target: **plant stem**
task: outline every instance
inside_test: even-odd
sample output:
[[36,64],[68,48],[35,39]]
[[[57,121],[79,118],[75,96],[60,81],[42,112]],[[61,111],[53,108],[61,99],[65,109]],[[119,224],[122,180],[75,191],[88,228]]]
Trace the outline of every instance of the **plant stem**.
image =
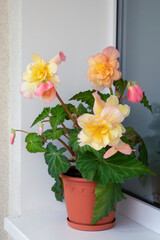
[[121,99],[121,98],[120,96],[119,102],[121,102],[127,98],[127,96],[125,96],[125,97]]
[[109,89],[110,90],[110,94],[113,95],[113,91],[111,86]]
[[27,134],[29,134],[29,132],[22,130],[20,130],[16,129],[15,131],[23,132]]
[[62,143],[65,147],[71,154],[73,156],[75,156],[74,153],[69,147],[62,139],[58,138],[57,140]]
[[45,122],[50,122],[50,120],[45,120],[41,121],[42,123]]
[[123,97],[123,92],[122,91],[119,97],[119,103],[121,100],[122,95]]
[[69,141],[69,137],[65,134],[62,135],[65,136]]
[[42,142],[49,140],[50,139],[45,138],[47,139],[42,139]]
[[71,113],[67,107],[64,103],[63,101],[57,92],[56,90],[56,95],[58,99],[64,108],[65,110],[68,114],[70,118],[74,123],[77,128],[79,128],[79,127],[76,120],[73,118]]
[[64,124],[62,122],[61,124],[62,126],[65,130],[68,135],[69,137],[70,135],[70,134],[68,130]]

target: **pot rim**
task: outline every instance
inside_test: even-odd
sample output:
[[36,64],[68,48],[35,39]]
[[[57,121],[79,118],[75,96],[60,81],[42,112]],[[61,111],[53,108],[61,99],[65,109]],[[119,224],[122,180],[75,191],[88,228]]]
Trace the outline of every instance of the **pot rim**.
[[90,183],[94,184],[92,183],[96,184],[97,184],[97,183],[90,180],[89,181],[84,178],[80,178],[76,177],[68,176],[64,174],[60,174],[59,176],[63,179],[65,179],[70,181],[83,182]]

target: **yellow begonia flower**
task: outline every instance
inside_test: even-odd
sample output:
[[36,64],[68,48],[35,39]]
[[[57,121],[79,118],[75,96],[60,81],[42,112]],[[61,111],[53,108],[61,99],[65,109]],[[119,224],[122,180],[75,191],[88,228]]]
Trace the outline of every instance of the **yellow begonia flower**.
[[112,102],[113,98],[112,97],[114,96],[109,97],[106,103],[100,99],[99,95],[96,93],[92,94],[95,98],[94,109],[94,115],[92,114],[84,114],[77,119],[79,125],[82,129],[78,136],[79,138],[80,146],[88,145],[92,147],[97,150],[99,150],[104,147],[108,145],[110,146],[114,146],[118,144],[120,140],[120,138],[125,131],[125,129],[122,125],[121,123],[124,119],[127,114],[129,114],[129,107],[125,105],[125,110],[123,105],[119,107],[118,103],[119,102],[115,101]]
[[35,93],[38,85],[44,81],[47,82],[52,82],[54,85],[54,87],[58,87],[60,82],[57,73],[57,65],[58,65],[63,61],[65,61],[65,57],[62,51],[59,54],[50,61],[49,62],[45,61],[45,63],[43,60],[39,55],[35,54],[32,55],[32,61],[34,62],[28,65],[26,70],[23,74],[23,80],[21,87],[21,93],[25,98],[29,98],[30,99],[35,97]]

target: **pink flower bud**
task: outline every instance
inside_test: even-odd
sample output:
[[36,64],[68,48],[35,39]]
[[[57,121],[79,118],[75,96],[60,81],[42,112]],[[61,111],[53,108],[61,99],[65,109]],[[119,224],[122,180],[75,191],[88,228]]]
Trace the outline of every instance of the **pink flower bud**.
[[136,84],[134,85],[130,85],[132,86],[128,87],[127,97],[130,102],[134,103],[138,103],[142,100],[143,96],[143,92],[141,88],[137,85]]
[[15,136],[15,130],[13,129],[11,129],[10,143],[11,144],[15,143],[14,142]]
[[41,136],[43,132],[43,124],[41,123],[38,124],[40,135]]

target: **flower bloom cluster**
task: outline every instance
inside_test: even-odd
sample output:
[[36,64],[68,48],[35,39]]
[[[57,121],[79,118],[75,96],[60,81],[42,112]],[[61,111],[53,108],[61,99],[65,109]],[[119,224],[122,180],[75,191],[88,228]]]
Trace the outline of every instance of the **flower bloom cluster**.
[[[121,138],[125,130],[122,124],[123,120],[130,114],[130,106],[120,104],[117,96],[111,95],[105,103],[100,97],[97,92],[93,92],[93,96],[95,100],[93,110],[94,114],[89,114],[87,113],[80,116],[77,120],[78,124],[82,129],[78,136],[79,140],[80,146],[88,145],[97,150],[99,150],[106,146],[110,146],[109,150],[105,153],[104,158],[110,157],[118,151],[124,154],[131,154],[132,150],[128,144],[122,142]],[[26,98],[32,99],[39,95],[41,102],[50,103],[56,96],[56,92],[55,88],[59,86],[60,81],[57,72],[57,66],[61,64],[61,62],[67,60],[63,52],[58,52],[60,53],[48,62],[43,60],[39,55],[35,54],[32,55],[32,59],[33,63],[29,64],[23,75],[23,82],[21,88],[21,94]],[[118,69],[119,65],[118,59],[120,55],[119,51],[113,47],[107,47],[102,52],[90,57],[88,60],[89,68],[86,74],[94,90],[102,90],[107,87],[110,88],[110,92],[113,92],[111,88],[114,82],[121,78],[121,73]],[[141,101],[143,97],[143,90],[134,82],[130,81],[128,84],[128,89],[127,96],[122,99],[128,98],[129,102],[137,103]],[[43,133],[43,123],[38,124],[40,135]],[[15,136],[15,130],[12,129],[11,144],[13,144]]]
[[125,129],[121,123],[130,113],[130,106],[126,105],[119,104],[118,98],[112,95],[108,98],[106,102],[102,101],[99,95],[98,95],[96,91],[93,95],[95,99],[94,107],[93,108],[94,114],[84,114],[77,119],[78,123],[82,130],[79,134],[79,138],[80,146],[88,145],[92,147],[98,151],[104,147],[109,146],[113,147],[108,154],[106,153],[104,157],[106,158],[116,153],[116,151],[120,151],[126,154],[131,154],[132,150],[128,144],[123,143],[120,139],[125,131]]
[[59,86],[60,81],[57,72],[57,67],[63,60],[64,62],[66,58],[62,51],[60,53],[51,60],[48,62],[44,61],[39,55],[35,54],[32,55],[32,59],[33,63],[29,64],[27,67],[26,72],[23,73],[23,80],[21,87],[21,94],[26,98],[27,98],[31,99],[37,97],[35,96],[40,96],[40,100],[46,103],[48,103],[52,101],[56,96],[56,92],[55,88]]

